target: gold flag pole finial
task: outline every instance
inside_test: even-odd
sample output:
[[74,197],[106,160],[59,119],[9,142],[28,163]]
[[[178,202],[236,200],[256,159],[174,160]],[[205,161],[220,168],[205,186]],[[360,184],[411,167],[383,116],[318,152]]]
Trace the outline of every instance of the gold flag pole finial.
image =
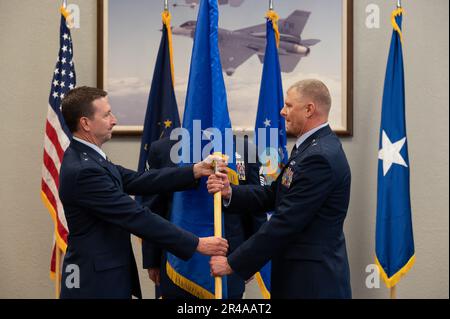
[[270,0],[269,3],[269,9],[267,13],[266,14],[266,18],[267,18],[272,21],[273,28],[275,33],[277,48],[279,47],[280,39],[280,35],[278,25],[279,16],[277,14],[274,10],[273,0]]
[[169,11],[169,9],[168,0],[164,0],[164,9],[162,13],[162,21],[165,26],[166,26],[167,32],[167,36],[169,44],[169,51],[170,59],[171,73],[173,86],[175,87],[175,77],[174,70],[173,55],[172,36],[171,19],[171,15]]

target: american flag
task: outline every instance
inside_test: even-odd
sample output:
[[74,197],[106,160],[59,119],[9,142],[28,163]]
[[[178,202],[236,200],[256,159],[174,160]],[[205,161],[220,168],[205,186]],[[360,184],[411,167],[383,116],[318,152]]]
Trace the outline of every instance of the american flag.
[[51,261],[51,277],[54,278],[56,267],[56,249],[57,247],[64,252],[66,251],[68,230],[63,208],[58,194],[59,184],[59,174],[64,152],[69,145],[71,137],[70,132],[64,122],[61,111],[61,102],[67,92],[74,88],[76,84],[76,79],[73,58],[73,50],[71,34],[69,29],[66,24],[66,19],[69,15],[63,7],[61,10],[60,39],[60,46],[58,58],[51,85],[46,123],[45,128],[43,165],[42,170],[41,193],[42,200],[49,211],[55,226],[53,251]]

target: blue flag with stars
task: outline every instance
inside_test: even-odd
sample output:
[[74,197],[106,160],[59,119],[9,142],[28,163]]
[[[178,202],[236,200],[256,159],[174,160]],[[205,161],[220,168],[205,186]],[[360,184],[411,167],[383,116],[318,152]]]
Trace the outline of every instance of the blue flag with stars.
[[[260,176],[262,185],[269,185],[277,179],[288,158],[286,146],[287,139],[286,137],[285,120],[280,114],[284,104],[282,83],[276,36],[274,25],[278,19],[277,15],[272,10],[268,14],[266,36],[267,40],[260,91],[259,101],[255,129],[255,143],[258,147],[258,154],[261,164],[261,169]],[[256,277],[264,298],[270,299],[270,289],[271,261],[259,271]],[[276,134],[270,134],[271,128]],[[272,212],[268,212],[269,219]],[[276,140],[270,138],[275,136]]]
[[[219,52],[218,25],[218,5],[217,0],[202,0],[200,4],[195,34],[183,122],[183,128],[189,132],[189,142],[183,141],[183,149],[187,143],[189,158],[182,157],[181,166],[201,161],[202,153],[220,152],[227,155],[229,159],[228,167],[231,171],[231,182],[238,180],[236,172],[232,129],[227,104],[227,99]],[[201,178],[197,189],[174,193],[171,215],[171,221],[176,225],[201,237],[214,236],[214,207],[213,196],[208,193],[206,186],[207,178]],[[196,253],[189,261],[184,261],[167,252],[167,273],[170,279],[177,285],[198,298],[207,299],[214,299],[215,288],[214,279],[210,274],[209,257]],[[227,282],[224,276],[222,296],[227,299]],[[225,146],[224,139],[229,141]]]
[[143,172],[146,168],[150,146],[152,142],[165,137],[169,137],[172,129],[180,127],[180,120],[173,84],[172,61],[171,56],[172,44],[169,36],[171,31],[169,23],[170,19],[170,15],[167,11],[163,13],[163,24],[162,35],[151,86],[145,118],[138,167],[138,172]]
[[411,215],[410,194],[410,178],[405,113],[405,96],[402,41],[402,19],[403,9],[399,8],[392,13],[393,32],[388,60],[382,106],[382,114],[379,147],[377,212],[376,237],[376,262],[380,270],[381,276],[388,288],[395,286],[403,275],[407,273],[414,263],[415,255]]

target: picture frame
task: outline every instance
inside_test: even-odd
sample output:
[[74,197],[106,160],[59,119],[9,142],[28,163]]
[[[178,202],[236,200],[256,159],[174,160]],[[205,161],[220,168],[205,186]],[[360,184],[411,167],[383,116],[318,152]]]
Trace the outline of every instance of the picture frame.
[[[97,86],[108,91],[113,111],[118,118],[118,124],[114,130],[114,135],[138,136],[142,134],[143,124],[155,61],[159,46],[162,22],[160,14],[163,9],[163,0],[158,6],[156,1],[136,0],[123,1],[119,0],[97,0],[98,11],[97,64]],[[298,20],[302,31],[300,44],[310,45],[308,54],[300,58],[293,71],[282,73],[284,91],[298,80],[315,77],[322,80],[329,86],[333,101],[329,124],[340,137],[353,137],[353,0],[304,0],[301,5],[295,0],[285,0],[275,3],[275,9],[280,17],[279,23],[281,31],[290,29],[297,30]],[[221,56],[228,99],[228,105],[233,128],[236,132],[252,134],[254,128],[262,69],[261,53],[264,48],[254,48],[259,50],[255,55],[234,69],[226,69],[223,55]],[[175,75],[175,89],[181,119],[182,118],[189,74],[190,57],[193,39],[179,30],[188,22],[196,20],[196,0],[169,0],[172,17]],[[256,25],[264,25],[265,3],[258,0],[222,0],[220,7],[219,27],[227,32],[238,33]],[[310,12],[306,22],[295,16],[295,11]],[[280,55],[280,64],[285,68],[282,55],[291,54],[285,50]],[[321,10],[321,6],[328,6],[327,10]],[[255,9],[256,1],[261,9]],[[233,1],[240,5],[231,5]]]

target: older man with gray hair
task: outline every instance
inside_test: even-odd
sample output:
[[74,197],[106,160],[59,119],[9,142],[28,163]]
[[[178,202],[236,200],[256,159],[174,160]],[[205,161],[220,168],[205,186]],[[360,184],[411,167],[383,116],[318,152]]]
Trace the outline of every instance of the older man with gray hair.
[[249,278],[270,260],[272,260],[271,289],[271,297],[291,299],[306,298],[351,298],[350,275],[343,226],[349,204],[351,177],[350,169],[340,141],[328,125],[328,118],[331,106],[331,99],[329,91],[325,84],[317,80],[304,80],[295,84],[288,90],[285,105],[281,112],[286,121],[287,134],[298,138],[287,164],[276,181],[270,186],[231,186],[225,174],[218,173],[209,177],[208,188],[210,193],[221,191],[227,208],[239,211],[243,208],[256,214],[263,214],[267,211],[275,211],[270,220],[262,226],[260,230],[227,257],[215,256],[210,260],[212,275],[221,276],[235,273],[245,279]]

